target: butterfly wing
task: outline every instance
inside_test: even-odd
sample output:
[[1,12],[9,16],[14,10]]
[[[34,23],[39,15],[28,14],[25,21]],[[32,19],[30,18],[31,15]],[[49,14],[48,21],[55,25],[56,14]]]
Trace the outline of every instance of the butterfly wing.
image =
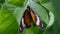
[[27,28],[25,27],[29,28],[30,26],[31,19],[33,21],[33,25],[39,27],[41,27],[39,28],[43,30],[44,28],[44,26],[37,14],[29,7],[28,7],[25,11],[23,15],[23,18],[21,19],[20,28],[20,33],[22,33],[24,28]]
[[40,27],[40,29],[44,30],[44,26],[42,22],[38,16],[39,15],[35,15],[36,17],[36,26]]
[[42,29],[43,31],[44,27],[44,26],[39,17],[31,8],[30,11],[30,12],[34,25],[40,27],[40,29]]
[[29,9],[26,9],[23,15],[23,17],[20,23],[20,33],[22,33],[24,28],[29,28],[30,26],[30,22],[31,18],[30,14]]

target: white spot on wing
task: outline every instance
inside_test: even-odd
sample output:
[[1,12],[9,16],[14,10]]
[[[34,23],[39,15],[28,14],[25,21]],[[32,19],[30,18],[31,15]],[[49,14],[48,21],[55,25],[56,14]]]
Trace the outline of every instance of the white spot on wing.
[[40,20],[38,16],[36,15],[37,20],[36,23],[38,25],[40,25]]
[[24,20],[22,17],[22,26],[25,27]]

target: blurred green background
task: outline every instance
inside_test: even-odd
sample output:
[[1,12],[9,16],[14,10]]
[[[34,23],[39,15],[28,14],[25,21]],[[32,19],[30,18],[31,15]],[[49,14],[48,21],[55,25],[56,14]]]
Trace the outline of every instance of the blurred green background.
[[19,34],[19,28],[20,22],[24,12],[26,9],[28,5],[36,12],[36,14],[40,16],[42,21],[44,22],[45,28],[43,31],[37,27],[32,26],[28,29],[25,28],[22,34],[60,34],[60,0],[0,0],[0,34]]

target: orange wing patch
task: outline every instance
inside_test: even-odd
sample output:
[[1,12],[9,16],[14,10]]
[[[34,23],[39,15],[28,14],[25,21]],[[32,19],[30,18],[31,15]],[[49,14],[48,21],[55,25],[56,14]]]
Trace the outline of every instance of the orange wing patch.
[[35,20],[35,15],[32,10],[33,9],[30,9],[30,13],[33,21],[35,24],[36,18]]

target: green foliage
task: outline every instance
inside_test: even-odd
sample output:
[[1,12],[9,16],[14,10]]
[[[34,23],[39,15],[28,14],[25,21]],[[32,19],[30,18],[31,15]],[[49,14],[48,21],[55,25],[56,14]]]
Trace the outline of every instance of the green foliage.
[[0,4],[3,4],[5,1],[6,0],[0,0]]
[[20,24],[21,19],[25,10],[26,10],[27,6],[31,6],[29,7],[39,16],[42,21],[43,21],[44,25],[46,24],[45,29],[42,31],[40,28],[32,26],[29,28],[25,28],[23,32],[23,34],[60,34],[60,0],[32,0],[34,1],[30,0],[1,0],[0,3],[0,34],[19,34],[19,31],[18,31]]
[[44,34],[41,32],[44,32],[37,27],[32,26],[28,29],[24,29],[23,34]]
[[16,6],[23,6],[23,4],[25,0],[8,0],[6,1],[10,4],[12,4]]

